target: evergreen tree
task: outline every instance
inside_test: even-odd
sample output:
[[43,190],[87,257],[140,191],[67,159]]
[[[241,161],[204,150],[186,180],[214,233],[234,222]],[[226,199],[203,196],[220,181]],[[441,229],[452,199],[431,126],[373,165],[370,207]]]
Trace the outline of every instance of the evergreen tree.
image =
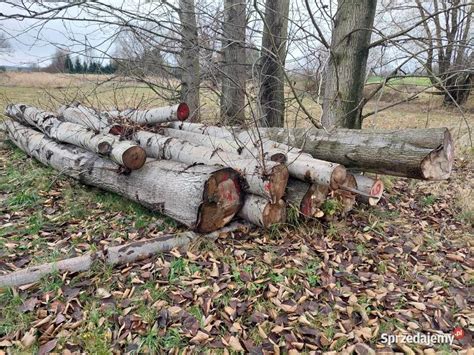
[[74,66],[69,54],[67,54],[65,58],[65,64],[64,62],[65,72],[70,73],[74,73]]
[[83,73],[83,67],[82,65],[79,57],[76,57],[74,68],[74,72],[77,73]]

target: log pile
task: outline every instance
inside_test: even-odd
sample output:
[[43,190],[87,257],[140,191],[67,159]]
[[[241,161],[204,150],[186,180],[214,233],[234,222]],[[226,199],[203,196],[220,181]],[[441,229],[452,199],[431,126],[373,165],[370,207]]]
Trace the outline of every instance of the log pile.
[[15,144],[34,158],[85,183],[118,193],[151,209],[160,211],[198,232],[211,232],[223,227],[236,216],[262,227],[285,222],[288,208],[295,208],[303,218],[333,218],[335,214],[345,216],[357,202],[375,206],[383,196],[383,182],[376,177],[370,177],[364,173],[387,174],[429,180],[447,179],[451,173],[454,157],[451,137],[447,128],[397,131],[342,130],[335,131],[270,128],[247,130],[235,127],[206,126],[202,124],[183,122],[189,114],[189,109],[185,103],[172,106],[153,109],[98,112],[79,103],[59,108],[57,115],[23,104],[8,105],[6,115],[12,119],[4,121],[4,129]]

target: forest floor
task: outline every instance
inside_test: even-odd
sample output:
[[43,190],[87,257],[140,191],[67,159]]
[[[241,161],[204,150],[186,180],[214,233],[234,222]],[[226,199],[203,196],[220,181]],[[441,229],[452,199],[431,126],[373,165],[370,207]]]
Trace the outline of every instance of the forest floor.
[[[289,220],[286,225],[266,231],[255,229],[222,234],[215,240],[199,239],[185,251],[175,251],[114,269],[97,261],[90,272],[75,274],[54,274],[30,286],[0,290],[0,352],[56,352],[66,354],[77,352],[104,354],[112,352],[154,353],[184,348],[195,351],[236,352],[353,352],[367,354],[372,349],[403,352],[450,353],[471,347],[474,324],[474,262],[472,257],[474,248],[474,151],[466,145],[466,133],[461,128],[458,135],[453,131],[457,144],[457,155],[452,176],[448,181],[428,182],[383,176],[387,192],[377,207],[358,206],[345,219],[326,222]],[[9,143],[4,143],[0,149],[0,273],[102,249],[107,246],[153,237],[182,230],[173,220],[151,212],[114,194],[84,186],[36,162]],[[384,111],[371,124],[377,127],[393,128],[406,126],[417,127],[446,125],[455,128],[463,124],[459,115],[434,103],[427,113],[427,105],[414,102]],[[8,100],[43,105],[52,94],[40,86],[0,85],[3,104]],[[456,326],[464,330],[464,336],[449,343],[429,345],[402,343],[384,344],[385,335],[452,334]],[[472,115],[468,112],[466,119],[474,124]]]

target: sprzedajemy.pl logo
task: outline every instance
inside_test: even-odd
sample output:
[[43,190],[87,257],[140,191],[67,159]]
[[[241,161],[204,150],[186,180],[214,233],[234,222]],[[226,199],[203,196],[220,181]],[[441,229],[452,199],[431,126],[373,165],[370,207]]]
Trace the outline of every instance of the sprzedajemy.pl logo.
[[464,330],[460,327],[455,327],[452,333],[426,333],[404,334],[390,334],[382,333],[380,338],[380,342],[389,346],[393,344],[399,343],[427,345],[430,346],[437,344],[448,344],[452,345],[455,339],[458,340],[462,339],[464,336]]

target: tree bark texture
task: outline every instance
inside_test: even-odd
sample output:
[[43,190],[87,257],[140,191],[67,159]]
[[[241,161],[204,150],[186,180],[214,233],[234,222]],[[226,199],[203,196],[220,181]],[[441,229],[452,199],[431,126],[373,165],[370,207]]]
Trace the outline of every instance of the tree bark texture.
[[59,119],[69,122],[82,125],[87,127],[96,132],[109,133],[115,134],[115,130],[120,129],[108,121],[108,117],[100,115],[90,108],[84,106],[78,102],[75,102],[70,105],[65,105],[61,106],[58,110],[58,115]]
[[160,211],[187,226],[199,232],[207,232],[215,230],[227,224],[238,211],[242,202],[238,173],[231,169],[205,165],[189,166],[185,164],[171,161],[148,161],[142,169],[133,171],[127,175],[118,173],[118,165],[80,148],[64,144],[59,144],[48,138],[43,134],[13,121],[5,121],[5,127],[10,139],[21,149],[34,158],[84,183],[117,193],[137,202],[152,210]]
[[409,129],[395,130],[362,130],[340,129],[328,131],[316,129],[297,128],[291,129],[269,128],[260,129],[261,134],[273,140],[297,147],[319,159],[326,160],[341,164],[348,168],[362,171],[427,180],[439,180],[448,179],[451,173],[454,161],[454,147],[450,132],[447,128]]
[[188,105],[184,103],[169,106],[152,108],[147,110],[128,109],[121,111],[108,111],[103,113],[104,117],[106,115],[111,118],[125,118],[133,123],[142,124],[154,124],[178,121],[183,121],[188,118],[190,111]]
[[223,58],[222,65],[222,86],[220,107],[221,111],[221,118],[225,124],[233,125],[245,123],[245,94],[246,72],[246,52],[245,48],[246,28],[246,2],[243,0],[224,0],[224,15],[222,45]]
[[362,109],[363,91],[369,47],[377,0],[338,0],[338,6],[333,26],[329,62],[326,70],[324,83],[322,124],[327,130],[334,127],[355,128],[360,129],[362,125],[361,113]]
[[30,125],[37,128],[49,137],[57,141],[71,144],[83,148],[92,152],[101,154],[107,156],[112,160],[121,165],[132,170],[140,169],[144,164],[146,160],[146,154],[144,150],[131,141],[120,141],[118,137],[113,135],[97,133],[83,125],[69,122],[59,121],[53,113],[42,111],[34,107],[21,104],[9,104],[6,109],[6,115],[24,124]]
[[199,94],[200,84],[199,41],[198,36],[195,6],[194,0],[179,0],[179,9],[178,13],[181,23],[182,45],[180,60],[181,68],[181,101],[186,102],[190,110],[190,121],[198,121],[200,116],[200,92]]
[[286,57],[289,7],[289,0],[266,0],[265,5],[264,27],[263,31],[261,59],[261,76],[260,103],[263,116],[261,122],[262,126],[271,127],[283,127],[285,114],[284,87],[285,82],[284,69]]
[[[290,175],[299,179],[309,182],[328,185],[333,189],[337,189],[345,180],[346,176],[346,170],[342,165],[328,161],[317,159],[297,148],[277,142],[267,137],[261,137],[260,132],[263,128],[253,131],[247,131],[236,128],[227,127],[206,126],[202,124],[189,123],[185,122],[181,124],[171,123],[171,127],[202,134],[215,136],[235,142],[240,145],[242,154],[253,154],[252,151],[256,150],[261,152],[260,157],[270,156],[279,153],[287,156],[286,164]],[[204,138],[201,142],[206,142]],[[227,149],[224,145],[222,149]]]
[[225,152],[202,146],[195,145],[185,141],[144,131],[139,131],[134,133],[133,137],[138,143],[146,151],[148,156],[159,159],[168,159],[182,162],[190,165],[197,164],[217,165],[228,166],[240,172],[246,181],[250,192],[257,194],[275,202],[283,197],[288,178],[288,171],[285,166],[279,163],[258,161],[257,159],[241,157],[236,154]]

